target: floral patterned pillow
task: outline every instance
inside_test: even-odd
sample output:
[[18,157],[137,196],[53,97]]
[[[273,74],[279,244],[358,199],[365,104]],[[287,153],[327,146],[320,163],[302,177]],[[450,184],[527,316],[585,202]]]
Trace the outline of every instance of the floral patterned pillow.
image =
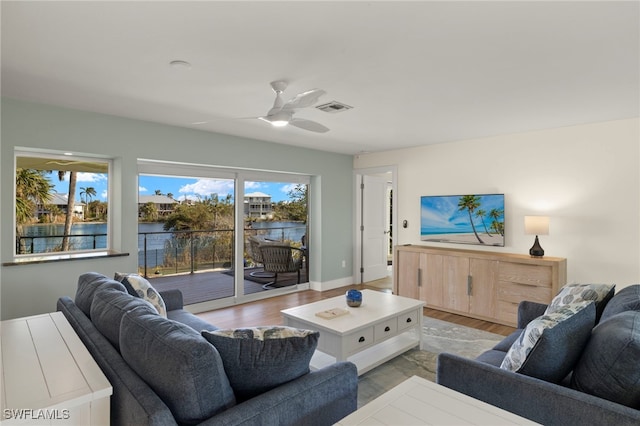
[[151,303],[162,317],[167,318],[167,310],[164,301],[161,296],[153,286],[144,277],[133,273],[129,274],[115,273],[115,279],[123,284],[129,293],[133,296],[142,298]]
[[216,348],[220,355],[230,383],[239,402],[246,400],[306,374],[310,371],[309,363],[318,343],[319,332],[282,326],[269,326],[226,330],[202,331],[201,335]]
[[503,361],[500,368],[557,383],[561,381],[572,370],[589,338],[595,323],[595,307],[593,302],[583,302],[564,306],[549,314],[545,314],[531,321],[523,331],[520,337],[512,344]]
[[547,307],[545,314],[549,314],[558,310],[563,307],[571,304],[587,302],[593,301],[596,305],[596,317],[598,320],[606,304],[613,296],[615,289],[615,284],[568,284],[563,287]]

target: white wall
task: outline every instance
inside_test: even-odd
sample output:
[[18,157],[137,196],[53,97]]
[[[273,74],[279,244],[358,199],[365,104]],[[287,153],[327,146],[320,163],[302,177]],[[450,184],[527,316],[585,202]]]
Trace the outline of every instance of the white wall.
[[[550,215],[550,235],[539,237],[546,256],[567,258],[569,282],[614,282],[618,289],[640,281],[640,119],[623,120],[426,146],[357,156],[354,161],[355,169],[391,165],[398,166],[398,223],[406,219],[409,223],[407,230],[397,225],[398,244],[421,244],[528,254],[534,236],[524,235],[524,215]],[[452,195],[470,193],[505,193],[505,248],[429,243],[420,242],[419,200],[421,195]]]

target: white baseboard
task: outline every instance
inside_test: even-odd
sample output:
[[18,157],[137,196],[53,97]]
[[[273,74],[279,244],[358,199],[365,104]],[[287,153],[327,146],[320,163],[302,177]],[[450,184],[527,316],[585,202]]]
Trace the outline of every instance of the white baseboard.
[[330,281],[322,282],[311,281],[310,284],[311,289],[317,291],[325,291],[347,286],[353,284],[353,280],[352,277],[346,277]]

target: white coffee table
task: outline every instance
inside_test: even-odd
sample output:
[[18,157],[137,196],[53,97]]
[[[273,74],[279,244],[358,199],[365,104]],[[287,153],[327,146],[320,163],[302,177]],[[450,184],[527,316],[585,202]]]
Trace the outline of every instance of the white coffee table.
[[[298,328],[316,330],[320,332],[318,347],[311,361],[310,368],[319,369],[339,361],[352,361],[357,367],[360,375],[404,352],[412,348],[421,346],[422,324],[422,310],[424,305],[422,301],[371,290],[362,290],[363,300],[361,307],[352,308],[347,306],[345,296],[340,296],[281,311],[283,315],[285,325]],[[335,308],[343,308],[350,312],[346,315],[330,319],[319,318],[316,313]]]
[[337,425],[345,426],[360,425],[465,425],[469,424],[478,425],[535,425],[536,423],[499,408],[419,377],[413,376],[338,422]]

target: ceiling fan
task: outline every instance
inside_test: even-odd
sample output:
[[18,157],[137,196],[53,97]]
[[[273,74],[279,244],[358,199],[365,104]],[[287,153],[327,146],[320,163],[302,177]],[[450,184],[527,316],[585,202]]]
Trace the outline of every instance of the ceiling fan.
[[320,97],[327,93],[323,90],[319,89],[314,89],[300,93],[286,102],[283,101],[282,95],[288,84],[284,81],[275,81],[270,83],[272,88],[276,95],[276,98],[272,107],[265,116],[257,117],[259,119],[269,123],[276,127],[282,127],[287,125],[291,125],[305,130],[322,133],[329,131],[329,128],[317,122],[301,118],[293,117],[297,110],[303,108],[311,106],[317,102]]

